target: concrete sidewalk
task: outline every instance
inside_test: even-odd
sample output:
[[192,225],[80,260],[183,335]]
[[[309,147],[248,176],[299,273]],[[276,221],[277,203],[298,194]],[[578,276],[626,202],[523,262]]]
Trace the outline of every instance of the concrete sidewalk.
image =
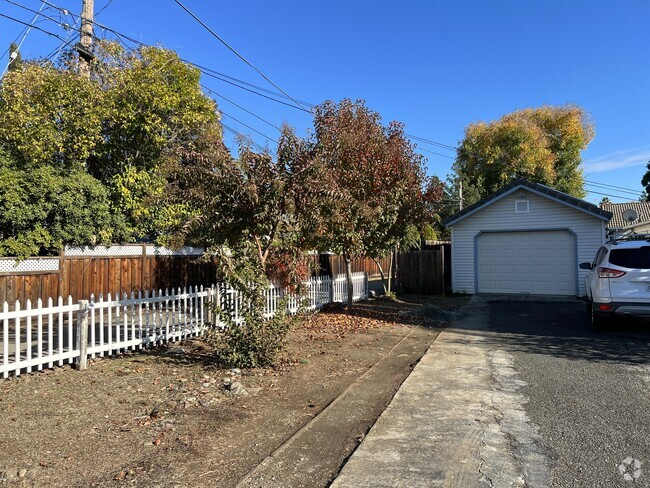
[[465,318],[454,323],[442,332],[405,382],[331,486],[336,488],[351,487],[419,487],[550,486],[550,478],[546,459],[541,449],[535,426],[530,423],[522,406],[526,400],[518,391],[525,384],[518,380],[507,353],[490,347],[488,330],[489,302],[474,296],[463,310]]

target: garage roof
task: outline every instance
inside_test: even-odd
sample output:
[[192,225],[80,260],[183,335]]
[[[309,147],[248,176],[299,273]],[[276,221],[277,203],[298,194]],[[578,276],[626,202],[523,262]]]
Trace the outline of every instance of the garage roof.
[[538,183],[534,183],[524,179],[517,179],[508,185],[478,201],[444,220],[444,225],[451,226],[464,219],[484,207],[489,205],[520,188],[525,188],[543,196],[547,197],[583,212],[590,214],[603,220],[609,221],[612,217],[612,212],[602,209],[596,205],[581,199],[572,196],[549,187]]

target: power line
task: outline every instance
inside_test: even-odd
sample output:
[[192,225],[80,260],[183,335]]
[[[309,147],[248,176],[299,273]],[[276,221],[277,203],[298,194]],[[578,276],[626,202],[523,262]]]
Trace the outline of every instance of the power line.
[[596,182],[585,180],[585,183],[589,185],[599,186],[608,189],[612,189],[617,190],[628,193],[632,193],[636,195],[638,195],[642,192],[638,190],[636,191],[635,191],[631,189],[623,187],[616,186],[603,183]]
[[229,114],[219,109],[219,111],[221,114],[226,116],[260,135],[268,140],[269,140],[275,143],[276,145],[279,144],[276,140],[272,138],[257,130],[236,118]]
[[[245,81],[235,78],[199,64],[179,57],[180,60],[194,67],[200,71],[205,75],[219,80],[272,101],[308,113],[312,113],[300,105],[300,103],[313,106],[313,105],[306,102],[300,102],[285,94],[279,94]],[[149,45],[98,22],[93,21],[94,25],[102,30],[116,35],[122,44],[129,49],[133,49],[124,42],[125,39],[141,47],[150,47]],[[271,94],[288,98],[298,105],[294,105],[261,93],[255,90],[242,85],[246,85]],[[46,0],[42,0],[45,4],[73,17],[79,19],[79,16]],[[61,24],[55,20],[51,20],[62,26],[67,26],[67,24]],[[95,36],[95,39],[100,39]]]
[[[589,187],[593,187],[598,190],[609,191],[616,191],[620,193],[624,193],[636,196],[637,197],[642,193],[639,191],[636,192],[624,190],[616,190],[587,183],[586,186]],[[590,191],[588,187],[587,191]]]
[[628,201],[632,200],[631,198],[627,196],[623,196],[605,193],[603,193],[596,191],[588,190],[589,193],[611,197],[620,199]]
[[95,14],[95,18],[96,17],[102,13],[105,10],[109,7],[113,0],[108,0],[106,4]]
[[428,139],[410,134],[404,134],[409,138],[420,142],[428,144],[445,149],[456,151],[457,149],[456,147],[445,144]]
[[280,104],[308,113],[312,113],[310,111],[303,108],[284,101],[280,100],[274,98],[237,84],[237,83],[230,81],[219,76],[213,74],[206,70],[201,66],[195,63],[184,60],[180,58],[182,62],[183,61],[199,70],[202,73],[207,76],[224,82],[237,87],[244,90]]
[[[39,27],[35,25],[31,25],[32,28],[40,31],[52,37],[54,37],[62,41],[65,41],[62,37],[57,34],[51,32]],[[0,17],[2,17],[15,22],[26,26],[30,26],[30,24],[28,23],[7,15],[2,13],[0,13]],[[66,43],[69,44],[69,42]]]
[[[12,0],[5,0],[6,2],[16,6],[30,12],[35,14],[34,19],[31,21],[34,22],[37,17],[40,16],[47,20],[49,20],[56,23],[62,27],[67,30],[72,27],[68,24],[62,22],[42,13],[42,9],[47,5],[47,2],[43,1],[41,7],[38,11],[21,4]],[[25,36],[29,33],[27,32]]]
[[[242,80],[206,67],[187,61],[185,61],[191,64],[202,69],[210,72],[216,75],[233,81],[237,83],[242,84],[260,91],[282,98],[289,99],[289,98],[282,94],[277,92],[246,81]],[[315,104],[300,100],[300,103],[307,106],[311,108],[315,107]],[[306,110],[302,107],[295,106],[295,108],[305,111]]]
[[203,27],[245,63],[259,74],[268,82],[299,106],[301,106],[301,104],[270,79],[260,70],[245,58],[236,50],[208,26],[179,0],[174,0],[177,4],[199,23]]
[[[254,84],[228,75],[187,60],[180,58],[183,61],[202,70],[208,71],[215,75],[226,78],[240,84],[246,85],[260,91],[291,100],[300,105],[295,107],[301,110],[308,112],[302,105],[312,107],[316,106],[308,102],[296,100],[285,94],[272,91]],[[105,31],[113,33],[121,39],[125,39],[140,46],[148,47],[149,45],[98,22],[94,20],[91,22],[97,27]],[[70,15],[74,18],[82,18],[78,15],[73,13],[62,7],[56,5],[46,0],[41,0],[47,5],[58,10],[67,15]],[[288,106],[294,107],[294,105]]]
[[[45,3],[41,3],[39,10],[35,12],[35,14],[28,26],[23,28],[21,32],[16,39],[16,42],[22,35],[22,38],[17,46],[17,51],[19,51],[22,45],[30,31],[34,26],[35,22],[45,6]],[[5,74],[12,62],[11,55],[12,54],[10,51],[11,47],[10,45],[5,53],[9,52],[9,57],[7,65],[0,76],[1,78]],[[1,56],[4,57],[4,54]]]
[[[245,135],[229,126],[227,124],[221,123],[222,127],[232,133],[238,136],[245,137],[247,137]],[[254,146],[261,150],[265,150],[268,148],[260,144],[249,138]]]
[[419,147],[416,149],[422,151],[450,159],[455,160],[455,157],[454,157],[444,154],[436,152],[420,147]]
[[[204,75],[231,85],[277,103],[311,114],[310,110],[305,109],[304,105],[314,107],[315,105],[308,102],[299,101],[289,95],[260,72],[262,76],[282,93],[277,93],[254,84],[230,76],[199,64],[179,57],[180,60],[197,69]],[[124,39],[139,46],[148,47],[149,45],[94,20],[93,24],[102,30],[116,35],[122,44],[129,49],[133,49],[124,42]],[[444,149],[455,151],[455,147],[415,135],[404,134],[410,139]],[[64,8],[56,5],[47,0],[42,0],[42,3],[60,11],[64,14],[72,16],[77,22],[80,17]],[[277,129],[278,127],[221,95],[217,93],[217,95],[257,118]],[[454,157],[420,147],[419,149],[426,152],[450,159],[455,159]],[[69,24],[61,22],[49,17],[47,19],[66,29],[70,28]],[[295,103],[295,105],[270,96],[264,93],[287,98]],[[69,45],[69,42],[43,29],[38,29],[62,40],[63,45]],[[59,47],[45,59],[49,59],[55,52],[59,52],[63,47]],[[29,9],[11,0],[5,0],[11,3]],[[113,1],[109,0],[104,9]],[[181,2],[176,2],[184,8]],[[258,72],[257,68],[251,65]]]
[[203,84],[200,85],[211,94],[219,97],[223,99],[242,110],[279,131],[282,130],[277,126],[258,115],[251,111],[245,108],[221,94],[216,92]]
[[[49,55],[45,57],[45,61],[52,61],[53,57],[58,57],[65,46],[65,43],[61,43],[58,47],[53,50]],[[69,41],[72,36],[76,31],[80,19],[75,19],[75,22],[72,28],[66,37],[66,41]]]

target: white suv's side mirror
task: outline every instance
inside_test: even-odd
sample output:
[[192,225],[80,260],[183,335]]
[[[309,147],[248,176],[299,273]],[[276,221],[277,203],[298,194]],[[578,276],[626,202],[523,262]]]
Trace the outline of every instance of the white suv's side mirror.
[[591,263],[587,262],[582,262],[584,263],[580,263],[579,266],[580,269],[591,270],[592,268],[592,267]]

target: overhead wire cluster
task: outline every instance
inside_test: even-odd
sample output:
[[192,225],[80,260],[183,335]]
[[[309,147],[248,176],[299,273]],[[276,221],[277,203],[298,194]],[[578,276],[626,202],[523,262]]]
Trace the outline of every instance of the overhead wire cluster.
[[[314,104],[295,98],[273,81],[240,53],[179,0],[172,0],[177,4],[208,32],[266,81],[273,86],[274,90],[234,77],[189,60],[180,58],[184,62],[198,70],[206,77],[226,84],[273,102],[296,110],[303,113],[311,114]],[[53,61],[63,50],[75,41],[70,39],[77,31],[81,16],[55,4],[49,0],[41,0],[41,7],[38,11],[13,0],[4,0],[8,3],[35,14],[29,23],[0,12],[0,16],[24,26],[17,38],[24,37],[32,28],[60,41],[59,45],[43,59],[48,62]],[[419,136],[406,133],[407,137],[418,146],[418,150],[441,157],[454,160],[457,147]],[[616,198],[629,200],[640,195],[639,191],[598,182],[585,180],[589,193]],[[94,20],[93,25],[102,32],[105,39],[109,32],[129,51],[150,45]],[[201,87],[208,93],[221,99],[279,132],[280,127],[202,82]],[[271,143],[278,144],[277,139],[268,135],[219,108],[221,115],[252,131]],[[48,21],[61,27],[66,33],[65,37],[35,24],[39,17],[44,21]],[[222,127],[240,137],[244,134],[222,122]],[[113,0],[107,0],[106,4],[97,12],[97,16],[110,5]],[[253,141],[256,146],[263,149],[262,145]],[[94,35],[95,39],[102,40],[102,38]],[[7,54],[8,48],[0,58]]]

